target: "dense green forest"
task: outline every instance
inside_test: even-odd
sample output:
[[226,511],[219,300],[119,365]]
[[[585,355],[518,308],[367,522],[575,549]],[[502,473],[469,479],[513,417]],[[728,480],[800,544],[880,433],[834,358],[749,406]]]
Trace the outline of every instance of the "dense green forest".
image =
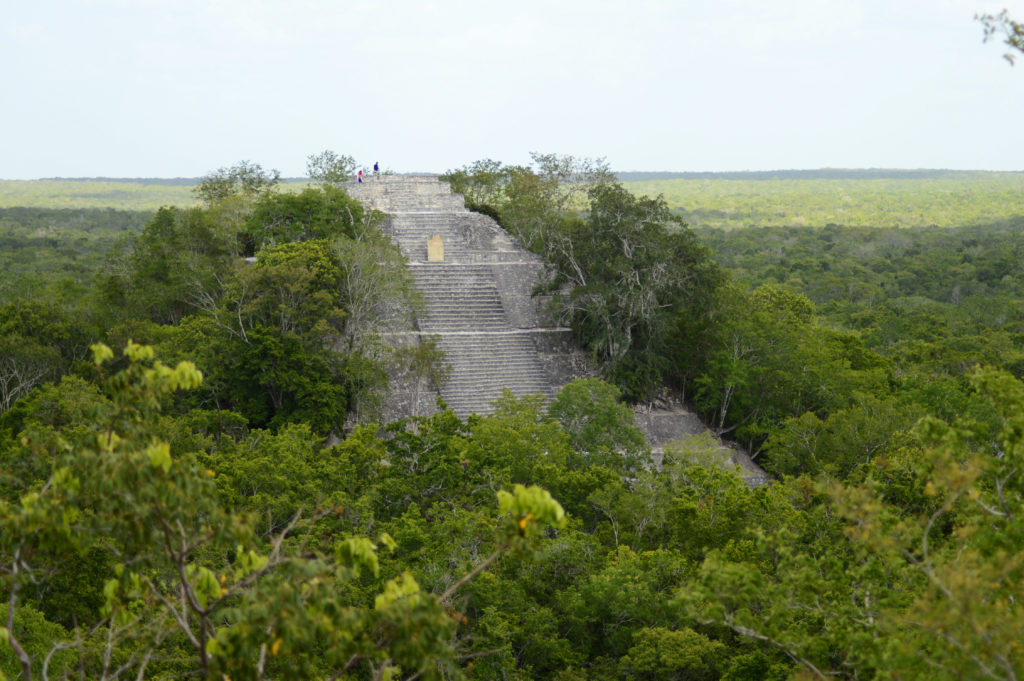
[[88,208],[114,208],[122,210],[153,211],[165,205],[192,205],[195,201],[191,193],[195,180],[184,180],[182,184],[175,181],[156,181],[100,178],[92,179],[58,179],[32,180],[0,180],[0,206],[4,207],[81,209]]
[[48,287],[87,286],[102,266],[108,253],[140,232],[154,214],[148,211],[125,211],[109,208],[66,209],[12,207],[0,209],[0,302],[8,302],[16,298],[33,295]]
[[994,223],[1014,215],[1024,215],[1024,173],[932,171],[795,171],[772,173],[739,173],[661,178],[653,177],[626,182],[628,188],[639,195],[663,196],[669,206],[694,228],[710,227],[728,229],[747,227],[825,227],[831,224],[848,227],[953,227]]
[[[6,597],[0,607],[0,673],[8,678],[411,679],[1015,679],[1023,673],[1024,439],[1021,218],[1007,208],[985,225],[893,229],[890,223],[690,230],[669,200],[629,192],[601,162],[538,154],[531,168],[481,161],[446,175],[471,206],[492,216],[548,264],[540,289],[606,378],[574,382],[553,399],[505,397],[491,415],[461,419],[449,411],[390,424],[372,423],[373,406],[395,362],[418,359],[393,355],[375,334],[381,316],[420,305],[399,252],[379,232],[380,215],[364,209],[326,172],[315,185],[284,193],[257,165],[223,169],[202,179],[197,204],[140,214],[96,213],[96,238],[79,242],[93,265],[59,276],[65,236],[49,245],[23,225],[70,224],[72,213],[15,212],[9,237],[53,266],[47,287],[11,289],[0,308],[0,569]],[[776,480],[753,490],[717,462],[713,437],[671,445],[656,467],[624,402],[649,400],[669,390],[690,401],[716,433],[744,444]],[[916,211],[918,186],[899,210]],[[364,425],[346,429],[355,411]]]
[[[196,178],[161,179],[157,178],[51,178],[35,180],[0,180],[0,207],[63,209],[105,209],[112,208],[125,211],[154,211],[163,206],[191,206],[199,202],[193,191],[199,182]],[[277,184],[282,191],[300,191],[308,185],[308,179],[291,178],[282,180]]]

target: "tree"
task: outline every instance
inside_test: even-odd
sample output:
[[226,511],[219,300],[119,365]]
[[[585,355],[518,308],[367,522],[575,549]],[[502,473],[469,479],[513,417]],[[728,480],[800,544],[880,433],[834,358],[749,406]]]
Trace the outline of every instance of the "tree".
[[679,363],[691,376],[693,400],[719,433],[733,432],[755,453],[770,433],[786,418],[798,417],[809,411],[821,418],[850,404],[857,391],[885,397],[890,392],[888,362],[864,348],[857,334],[838,331],[815,324],[806,298],[776,286],[756,288],[751,294],[733,285],[719,288],[701,325],[685,330],[695,351]]
[[354,350],[346,355],[333,350],[344,329],[345,312],[340,306],[341,270],[339,260],[327,240],[290,242],[261,250],[255,265],[237,265],[222,290],[199,301],[205,317],[189,319],[178,331],[177,341],[195,348],[193,334],[199,335],[198,350],[188,349],[208,374],[208,387],[202,391],[212,404],[241,412],[254,426],[276,428],[286,423],[308,421],[317,433],[341,432],[347,412],[366,377],[358,370],[360,363]]
[[445,353],[439,346],[437,336],[417,336],[417,342],[396,348],[393,353],[393,358],[398,367],[397,379],[411,386],[411,416],[415,417],[419,416],[419,405],[421,393],[425,387],[437,393],[447,382],[452,369],[451,364],[445,361]]
[[824,421],[811,412],[785,419],[774,428],[766,440],[764,452],[768,460],[767,466],[774,474],[792,475],[825,473],[846,479],[857,466],[868,465],[872,459],[895,452],[908,445],[912,425],[923,415],[919,408],[900,407],[893,398],[883,399],[859,392],[854,394],[849,407],[832,411]]
[[634,644],[619,662],[624,678],[637,679],[695,681],[718,678],[714,671],[715,663],[727,648],[722,642],[711,640],[706,636],[687,628],[676,631],[658,627],[640,629],[634,636]]
[[661,199],[637,198],[619,185],[600,184],[589,190],[590,206],[586,219],[569,220],[548,239],[544,254],[548,264],[547,290],[556,292],[565,287],[567,293],[554,299],[560,317],[571,325],[578,340],[602,363],[605,375],[632,401],[650,396],[665,378],[670,339],[681,316],[697,316],[721,278],[708,253]]
[[33,388],[49,379],[57,378],[60,368],[60,355],[55,348],[41,345],[16,334],[0,336],[0,414],[11,408],[18,399],[28,394]]
[[564,218],[572,216],[585,207],[584,198],[590,189],[603,184],[613,184],[615,179],[604,159],[577,158],[569,155],[543,154],[532,152],[533,167],[507,166],[490,159],[481,160],[445,174],[441,179],[449,182],[454,192],[464,194],[469,208],[491,215],[528,249],[541,253],[549,232]]
[[548,415],[559,422],[565,432],[569,434],[575,449],[586,462],[605,466],[624,473],[633,473],[648,464],[649,453],[642,432],[635,426],[633,410],[620,402],[620,393],[615,387],[598,379],[582,379],[572,381],[562,389],[548,407]]
[[996,15],[988,14],[975,15],[975,19],[983,24],[984,30],[984,41],[987,42],[997,35],[1003,37],[1003,43],[1009,50],[1002,55],[1010,64],[1014,66],[1016,56],[1014,52],[1024,53],[1024,24],[1014,20],[1008,15],[1008,11],[1005,9]]
[[18,299],[0,307],[0,414],[11,408],[17,400],[28,394],[32,389],[48,380],[55,380],[87,355],[90,336],[96,332],[89,318],[89,311],[74,300],[44,300]]
[[276,170],[265,171],[260,164],[244,160],[229,167],[222,167],[200,178],[199,182],[193,190],[193,194],[202,201],[211,205],[235,195],[253,198],[273,191],[280,180],[280,172]]
[[108,303],[115,307],[121,303],[118,317],[137,316],[159,323],[174,324],[194,309],[203,296],[210,295],[241,254],[234,223],[221,221],[221,204],[215,209],[181,209],[170,207],[161,208],[134,241],[130,255],[122,262],[110,262],[103,293]]
[[319,188],[308,188],[299,193],[274,194],[266,195],[257,201],[243,229],[257,251],[267,245],[280,244],[290,241],[303,241],[311,239],[332,239],[343,236],[353,237],[358,226],[363,221],[364,209],[358,202],[348,197],[341,189],[329,185]]
[[357,233],[354,239],[335,239],[332,244],[332,252],[338,261],[341,274],[338,290],[340,304],[346,312],[341,340],[346,351],[369,351],[377,332],[384,329],[409,329],[416,314],[422,313],[424,302],[406,265],[405,259],[397,245],[372,225]]
[[469,207],[476,210],[483,206],[491,206],[493,210],[504,203],[503,191],[509,179],[519,168],[504,166],[501,162],[490,159],[482,159],[467,165],[462,168],[446,172],[441,178],[450,184],[453,192],[461,194],[465,197]]
[[537,177],[545,188],[557,213],[564,214],[583,208],[585,204],[580,203],[589,192],[598,186],[617,184],[616,178],[604,158],[577,158],[570,155],[546,154],[531,152],[531,156]]
[[356,161],[352,156],[340,155],[330,150],[326,150],[319,154],[311,155],[307,158],[307,174],[314,181],[324,186],[337,186],[346,182],[356,169]]

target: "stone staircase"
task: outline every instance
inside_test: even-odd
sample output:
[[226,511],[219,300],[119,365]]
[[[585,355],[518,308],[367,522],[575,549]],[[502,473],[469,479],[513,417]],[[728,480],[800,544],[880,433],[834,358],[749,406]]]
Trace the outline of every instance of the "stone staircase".
[[490,413],[493,403],[507,389],[516,395],[539,394],[551,397],[551,388],[532,339],[527,334],[506,331],[478,332],[465,331],[439,333],[440,345],[453,369],[448,382],[441,390],[441,396],[452,410],[461,415],[472,413]]
[[[409,268],[426,303],[426,314],[417,320],[413,332],[391,334],[397,343],[420,343],[427,337],[435,337],[452,370],[440,393],[441,398],[460,416],[489,413],[506,388],[516,395],[541,394],[550,398],[558,385],[552,385],[552,378],[571,380],[573,371],[551,370],[558,353],[543,353],[552,344],[551,336],[567,335],[568,330],[543,327],[531,290],[542,265],[536,257],[517,248],[505,232],[489,218],[466,210],[462,196],[452,194],[448,185],[434,176],[385,176],[347,185],[346,190],[366,205],[389,215],[384,228],[408,259]],[[409,414],[409,403],[400,386],[392,400],[393,407],[386,416],[404,416]],[[443,244],[443,261],[428,258],[428,240],[439,235]],[[425,400],[416,406],[415,413],[430,413],[434,407]]]
[[425,300],[427,308],[427,316],[419,321],[419,329],[426,332],[441,333],[447,330],[466,330],[497,331],[508,330],[509,326],[493,274],[487,265],[427,263],[410,264],[410,269]]

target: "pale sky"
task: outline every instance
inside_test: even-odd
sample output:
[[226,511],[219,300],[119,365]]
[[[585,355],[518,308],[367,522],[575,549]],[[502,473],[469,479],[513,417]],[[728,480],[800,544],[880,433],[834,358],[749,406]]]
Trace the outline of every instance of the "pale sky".
[[876,167],[1024,170],[1024,56],[1011,68],[997,43],[982,44],[982,31],[973,14],[1008,8],[1015,19],[1024,20],[1023,0],[573,0],[0,0],[0,178],[79,177],[194,177],[244,159],[302,177],[307,156],[327,148],[397,172],[442,171],[484,158],[524,164],[531,150],[605,158],[616,171],[700,171]]

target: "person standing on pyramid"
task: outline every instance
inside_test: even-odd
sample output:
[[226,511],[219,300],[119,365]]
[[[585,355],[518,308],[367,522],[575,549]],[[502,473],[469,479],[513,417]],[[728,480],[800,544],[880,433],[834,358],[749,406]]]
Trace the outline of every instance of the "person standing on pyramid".
[[357,177],[358,183],[363,183],[363,172],[361,168],[357,173]]
[[379,179],[380,175],[379,170],[379,166],[378,162],[375,161],[373,168],[373,170],[375,178]]

